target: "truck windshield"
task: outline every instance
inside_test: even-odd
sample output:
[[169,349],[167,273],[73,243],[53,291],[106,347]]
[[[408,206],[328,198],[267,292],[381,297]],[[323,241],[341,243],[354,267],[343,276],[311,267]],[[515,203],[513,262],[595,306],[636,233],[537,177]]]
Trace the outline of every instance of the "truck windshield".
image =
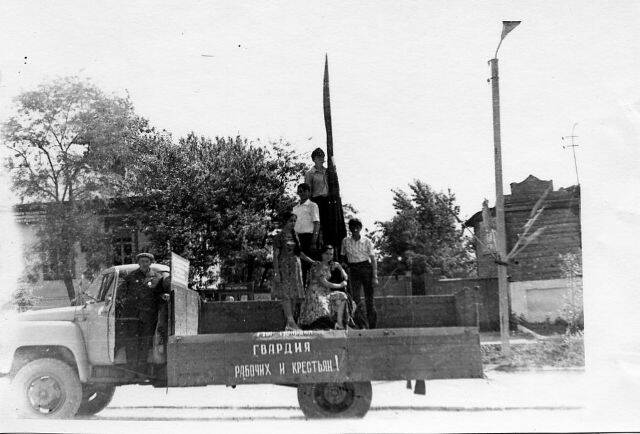
[[88,288],[83,292],[88,295],[94,299],[97,299],[103,278],[102,274],[97,276],[95,276],[93,280],[90,284]]
[[103,301],[108,293],[109,295],[115,275],[113,272],[111,272],[96,277],[84,293],[94,300],[97,301]]

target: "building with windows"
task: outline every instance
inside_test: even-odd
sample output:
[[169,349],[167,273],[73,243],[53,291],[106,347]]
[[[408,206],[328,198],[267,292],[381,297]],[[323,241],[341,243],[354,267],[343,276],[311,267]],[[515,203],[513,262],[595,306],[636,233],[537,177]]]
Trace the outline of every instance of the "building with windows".
[[[576,296],[582,294],[581,251],[580,186],[573,186],[554,190],[552,180],[541,180],[532,175],[518,183],[511,183],[511,195],[505,195],[505,218],[507,245],[507,252],[511,251],[529,218],[532,210],[536,203],[549,188],[549,192],[542,204],[544,210],[532,227],[530,233],[544,227],[542,234],[524,248],[508,266],[508,271],[512,312],[523,317],[529,322],[541,322],[564,317],[563,308],[568,303],[578,303]],[[494,252],[495,209],[490,209],[490,222],[483,218],[483,211],[478,211],[464,224],[472,228],[479,241],[475,243],[478,276],[483,279],[497,276]]]
[[[41,251],[38,242],[38,231],[47,214],[48,203],[28,203],[14,206],[13,210],[18,233],[21,240],[24,259],[23,265],[25,269],[29,268],[36,276],[29,286],[32,292],[37,307],[69,306],[69,299],[63,278],[65,272],[62,268],[56,251]],[[134,262],[137,253],[149,250],[150,243],[147,237],[139,230],[130,230],[124,223],[125,219],[135,215],[131,210],[130,204],[113,202],[107,213],[97,216],[111,240],[108,259],[104,266],[127,264]],[[74,247],[75,252],[71,275],[76,290],[87,287],[90,283],[90,277],[82,275],[86,268],[85,253],[85,247],[77,243]]]

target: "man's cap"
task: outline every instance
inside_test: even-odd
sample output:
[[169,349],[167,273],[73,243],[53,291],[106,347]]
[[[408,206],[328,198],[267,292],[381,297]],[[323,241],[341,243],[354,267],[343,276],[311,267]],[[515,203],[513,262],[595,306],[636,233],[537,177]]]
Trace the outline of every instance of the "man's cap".
[[142,258],[146,258],[150,259],[151,262],[154,262],[155,260],[154,256],[152,254],[148,253],[140,253],[136,256],[136,260],[138,261]]

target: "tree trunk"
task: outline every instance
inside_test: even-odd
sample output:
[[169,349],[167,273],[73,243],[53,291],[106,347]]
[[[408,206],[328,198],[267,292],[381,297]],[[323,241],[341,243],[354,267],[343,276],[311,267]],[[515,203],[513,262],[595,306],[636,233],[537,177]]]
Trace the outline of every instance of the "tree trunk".
[[72,306],[76,297],[76,294],[73,283],[74,259],[75,254],[74,249],[74,240],[72,235],[73,229],[69,226],[72,225],[74,211],[73,192],[73,186],[69,183],[69,203],[68,207],[64,212],[65,217],[63,223],[63,242],[64,250],[63,255],[64,261],[63,280]]
[[253,282],[254,280],[254,275],[253,277],[255,265],[255,256],[251,255],[247,258],[246,277],[246,281],[249,282]]
[[63,276],[63,281],[65,285],[71,304],[72,305],[74,305],[74,301],[76,297],[75,289],[73,284],[72,275],[69,269],[65,269]]
[[72,305],[73,305],[76,294],[73,283],[74,259],[74,254],[73,241],[70,239],[69,228],[65,227],[63,238],[63,250],[61,253],[62,258],[60,258],[63,266],[62,273],[62,278],[66,288],[68,296]]

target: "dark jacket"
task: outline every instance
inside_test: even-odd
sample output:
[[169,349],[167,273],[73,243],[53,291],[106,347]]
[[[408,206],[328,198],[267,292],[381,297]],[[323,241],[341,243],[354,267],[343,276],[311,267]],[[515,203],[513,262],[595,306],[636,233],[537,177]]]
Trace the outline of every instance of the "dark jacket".
[[124,279],[118,290],[118,302],[122,316],[136,316],[148,314],[155,314],[161,301],[161,297],[165,292],[163,281],[165,277],[164,273],[151,270],[145,275],[140,268],[128,274]]

